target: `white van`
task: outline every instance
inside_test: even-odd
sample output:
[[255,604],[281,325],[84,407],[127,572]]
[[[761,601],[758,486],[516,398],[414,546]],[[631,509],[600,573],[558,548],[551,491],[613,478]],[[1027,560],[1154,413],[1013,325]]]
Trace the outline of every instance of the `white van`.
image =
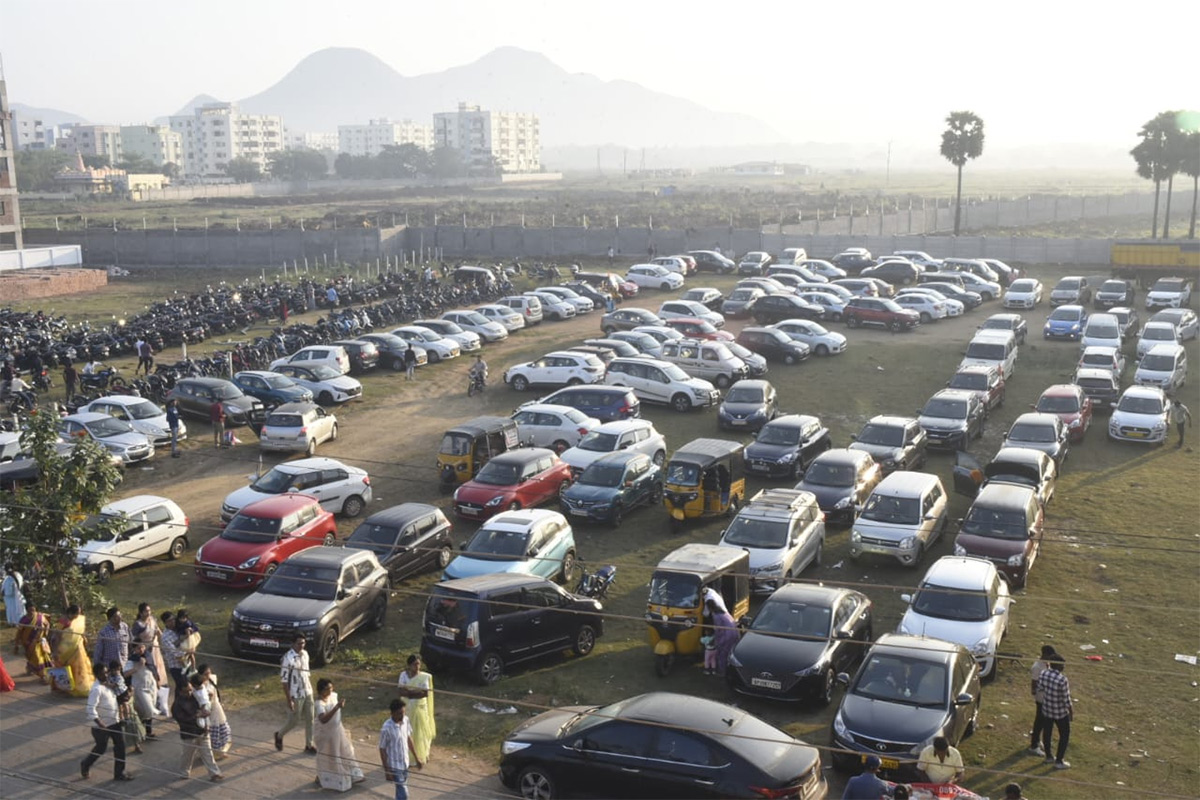
[[1015,335],[1010,331],[995,329],[986,329],[978,332],[969,343],[958,369],[975,365],[995,366],[1001,373],[1005,380],[1010,380],[1015,370],[1015,363],[1018,353],[1018,348]]
[[1113,347],[1120,351],[1123,345],[1123,341],[1119,321],[1114,315],[1105,313],[1098,313],[1089,316],[1083,330],[1080,340],[1081,350],[1089,346],[1106,346]]
[[720,342],[688,339],[662,344],[661,360],[676,364],[691,376],[708,381],[723,389],[743,378],[749,377],[749,369],[745,362],[733,354],[725,344]]
[[1184,385],[1186,381],[1188,367],[1186,349],[1180,344],[1163,343],[1154,345],[1140,360],[1134,378],[1134,384],[1158,386],[1169,395]]
[[189,520],[177,504],[170,499],[151,495],[139,495],[117,501],[103,507],[99,515],[84,522],[85,527],[98,525],[102,521],[117,521],[113,536],[84,542],[77,551],[76,562],[83,571],[94,573],[99,583],[106,583],[113,571],[161,558],[178,559],[188,547]]

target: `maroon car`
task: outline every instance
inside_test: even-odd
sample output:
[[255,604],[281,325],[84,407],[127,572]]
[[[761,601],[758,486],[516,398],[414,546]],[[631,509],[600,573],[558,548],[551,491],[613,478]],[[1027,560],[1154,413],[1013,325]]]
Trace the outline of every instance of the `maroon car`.
[[864,325],[878,325],[893,331],[910,330],[916,328],[920,319],[918,312],[904,308],[889,298],[869,297],[852,297],[847,301],[844,311],[844,319],[849,327],[854,328]]
[[483,520],[503,511],[534,507],[558,497],[571,483],[571,468],[552,451],[544,448],[519,448],[494,457],[483,466],[475,477],[458,488],[454,494],[454,510],[458,516],[469,519]]

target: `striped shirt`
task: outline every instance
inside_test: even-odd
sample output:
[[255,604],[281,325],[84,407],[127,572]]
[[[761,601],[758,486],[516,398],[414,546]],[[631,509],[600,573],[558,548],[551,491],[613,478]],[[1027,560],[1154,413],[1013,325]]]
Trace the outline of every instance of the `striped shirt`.
[[380,735],[379,748],[385,752],[388,770],[394,773],[402,773],[408,770],[408,742],[411,735],[411,729],[408,719],[404,718],[398,725],[390,716],[383,724]]
[[1055,669],[1047,669],[1039,676],[1037,687],[1043,696],[1043,713],[1046,718],[1056,720],[1068,717],[1072,710],[1072,701],[1069,681],[1063,672]]

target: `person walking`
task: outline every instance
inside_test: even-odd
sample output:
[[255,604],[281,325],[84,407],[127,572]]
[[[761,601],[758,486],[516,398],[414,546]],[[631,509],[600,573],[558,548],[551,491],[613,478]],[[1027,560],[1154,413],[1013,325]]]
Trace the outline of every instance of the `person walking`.
[[75,395],[79,376],[72,362],[68,361],[63,370],[63,376],[65,391],[65,399],[68,404]]
[[411,343],[409,343],[404,353],[403,362],[406,376],[406,380],[411,381],[415,379],[415,369],[417,362],[416,354]]
[[6,620],[9,625],[17,626],[26,613],[26,601],[23,593],[24,585],[24,578],[11,562],[4,564],[4,578],[0,586],[0,595],[2,595],[5,606]]
[[288,320],[289,310],[288,304],[286,298],[281,298],[280,303],[280,318],[282,324],[286,325]]
[[420,656],[412,653],[407,659],[406,668],[400,675],[398,681],[399,692],[406,705],[406,717],[409,722],[417,755],[423,763],[429,761],[431,745],[436,735],[436,723],[435,718],[432,674],[421,669],[422,663]]
[[331,680],[324,678],[317,681],[317,697],[315,705],[316,722],[314,740],[316,747],[317,783],[323,788],[344,792],[350,790],[354,784],[366,779],[360,766],[352,743],[341,721],[341,711],[346,702],[336,694]]
[[198,673],[192,675],[187,685],[178,692],[172,707],[172,715],[178,724],[182,746],[178,779],[188,779],[198,754],[210,776],[211,782],[219,782],[225,779],[214,759],[207,729],[207,723],[210,712],[202,707],[199,695],[204,692],[204,678]]
[[879,778],[877,774],[882,765],[881,759],[874,755],[868,755],[864,763],[864,768],[862,772],[848,781],[842,796],[843,800],[878,800],[882,797],[891,795],[891,788],[887,782]]
[[177,458],[181,456],[178,446],[178,442],[180,423],[180,419],[177,401],[175,398],[170,398],[166,405],[166,419],[170,433],[171,441],[171,456]]
[[114,757],[114,781],[130,781],[134,777],[126,771],[126,760],[125,739],[123,734],[116,695],[108,681],[107,667],[98,661],[93,667],[94,680],[88,697],[86,714],[94,740],[94,748],[80,763],[80,774],[85,780],[89,777],[90,769],[100,757],[106,753],[108,744],[112,742]]
[[1045,753],[1041,747],[1043,732],[1049,728],[1050,724],[1044,715],[1043,708],[1043,696],[1038,687],[1038,681],[1042,673],[1049,668],[1049,661],[1058,655],[1052,645],[1043,645],[1041,649],[1041,657],[1031,665],[1031,690],[1036,706],[1035,720],[1030,735],[1030,746],[1028,752],[1035,756],[1044,757]]
[[106,615],[108,622],[98,633],[93,650],[93,662],[108,664],[114,661],[123,666],[128,660],[131,637],[130,628],[123,620],[118,608],[114,606],[106,609]]
[[218,679],[207,664],[200,664],[197,668],[197,674],[203,678],[203,687],[207,695],[209,703],[209,720],[208,729],[211,747],[215,760],[223,760],[231,749],[231,728],[221,700],[218,688]]
[[1171,420],[1175,425],[1178,433],[1178,437],[1177,449],[1181,449],[1184,443],[1185,430],[1187,426],[1191,421],[1190,411],[1180,400],[1174,399],[1171,406],[1170,415]]
[[143,347],[145,340],[140,337],[134,342],[134,351],[138,356],[138,361],[133,374],[137,376],[143,363]]
[[425,763],[417,757],[409,723],[405,716],[405,705],[403,700],[398,698],[392,700],[389,707],[390,715],[381,728],[379,743],[379,752],[385,780],[395,785],[394,800],[408,800],[409,796],[407,785],[411,753],[413,763],[417,769],[421,769]]
[[24,652],[26,660],[26,674],[37,675],[43,684],[48,684],[47,670],[53,666],[49,643],[50,621],[48,616],[39,611],[37,603],[31,600],[26,605],[27,612],[19,621],[15,641],[17,652]]
[[135,641],[131,648],[130,658],[124,667],[124,673],[131,692],[132,707],[144,729],[144,738],[148,740],[156,738],[153,732],[153,721],[157,712],[158,692],[159,685],[155,673],[147,663],[144,644]]
[[137,351],[139,356],[138,363],[134,374],[137,375],[139,369],[143,369],[145,374],[149,375],[153,366],[153,349],[149,342],[143,340],[137,346]]
[[226,416],[223,404],[220,399],[215,399],[210,407],[210,421],[213,427],[214,445],[218,448],[222,446],[222,441],[224,437]]
[[615,251],[614,247],[610,245],[607,250],[607,256],[608,262],[611,268],[614,262],[615,255]]
[[[1064,770],[1070,768],[1070,763],[1064,760],[1070,737],[1070,725],[1073,718],[1073,701],[1071,696],[1069,679],[1064,674],[1065,662],[1061,655],[1056,654],[1049,662],[1049,668],[1040,675],[1037,685],[1043,695],[1043,713],[1048,721],[1043,732],[1043,748],[1045,755],[1045,763],[1053,763],[1055,769]],[[1055,756],[1051,758],[1052,726],[1058,728],[1059,740]]]
[[277,750],[283,750],[283,736],[303,721],[305,731],[305,751],[311,754],[317,753],[313,742],[314,726],[314,705],[309,656],[306,650],[306,640],[302,634],[296,634],[291,647],[281,660],[281,681],[289,712],[284,726],[274,734],[274,742]]

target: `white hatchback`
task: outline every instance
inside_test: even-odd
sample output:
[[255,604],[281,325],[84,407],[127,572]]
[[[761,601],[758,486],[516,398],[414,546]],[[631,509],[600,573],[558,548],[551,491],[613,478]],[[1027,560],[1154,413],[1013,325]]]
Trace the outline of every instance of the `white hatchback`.
[[572,407],[547,403],[531,403],[521,407],[510,416],[517,424],[519,441],[523,444],[551,449],[560,454],[577,444],[587,434],[601,425],[600,421]]
[[795,341],[799,341],[809,345],[812,352],[819,356],[826,356],[844,352],[848,341],[845,336],[839,333],[830,331],[817,322],[803,319],[788,319],[771,326],[783,332]]
[[641,264],[630,267],[626,274],[626,279],[642,288],[654,288],[664,290],[680,289],[684,284],[684,279],[682,275],[668,270],[660,265],[650,264]]
[[395,328],[390,333],[425,349],[430,363],[437,363],[442,360],[458,357],[461,353],[461,348],[458,343],[439,334],[427,328],[412,325]]
[[249,485],[229,493],[224,499],[221,510],[222,525],[226,524],[246,505],[271,496],[295,492],[316,497],[324,509],[335,514],[339,513],[351,518],[358,516],[372,499],[372,489],[369,476],[366,471],[329,458],[316,457],[294,460],[279,464],[260,476],[251,476]]
[[442,319],[453,322],[465,331],[472,332],[485,342],[492,343],[503,341],[507,339],[509,334],[507,327],[498,321],[492,321],[477,311],[471,310],[457,310],[443,313]]
[[1165,442],[1169,425],[1169,402],[1161,388],[1153,386],[1131,386],[1124,391],[1119,399],[1109,420],[1108,434],[1111,439],[1145,442],[1161,444]]
[[575,446],[562,453],[560,458],[571,467],[573,475],[577,476],[593,462],[609,453],[628,450],[648,455],[656,465],[661,467],[665,461],[666,451],[665,439],[648,419],[626,419],[606,423],[593,429]]
[[1172,323],[1163,321],[1150,321],[1145,324],[1139,334],[1136,350],[1136,355],[1139,362],[1154,346],[1162,344],[1180,344],[1177,328]]
[[915,311],[919,314],[922,324],[933,321],[943,319],[949,316],[949,311],[944,301],[935,298],[926,293],[899,293],[892,299],[902,307]]
[[278,372],[278,367],[291,364],[308,367],[321,364],[337,369],[342,374],[350,373],[350,360],[344,348],[337,345],[315,345],[302,348],[287,356],[271,362],[269,366],[269,371]]
[[525,325],[524,317],[506,305],[496,304],[487,304],[476,307],[475,311],[487,320],[500,324],[509,332],[523,329]]

